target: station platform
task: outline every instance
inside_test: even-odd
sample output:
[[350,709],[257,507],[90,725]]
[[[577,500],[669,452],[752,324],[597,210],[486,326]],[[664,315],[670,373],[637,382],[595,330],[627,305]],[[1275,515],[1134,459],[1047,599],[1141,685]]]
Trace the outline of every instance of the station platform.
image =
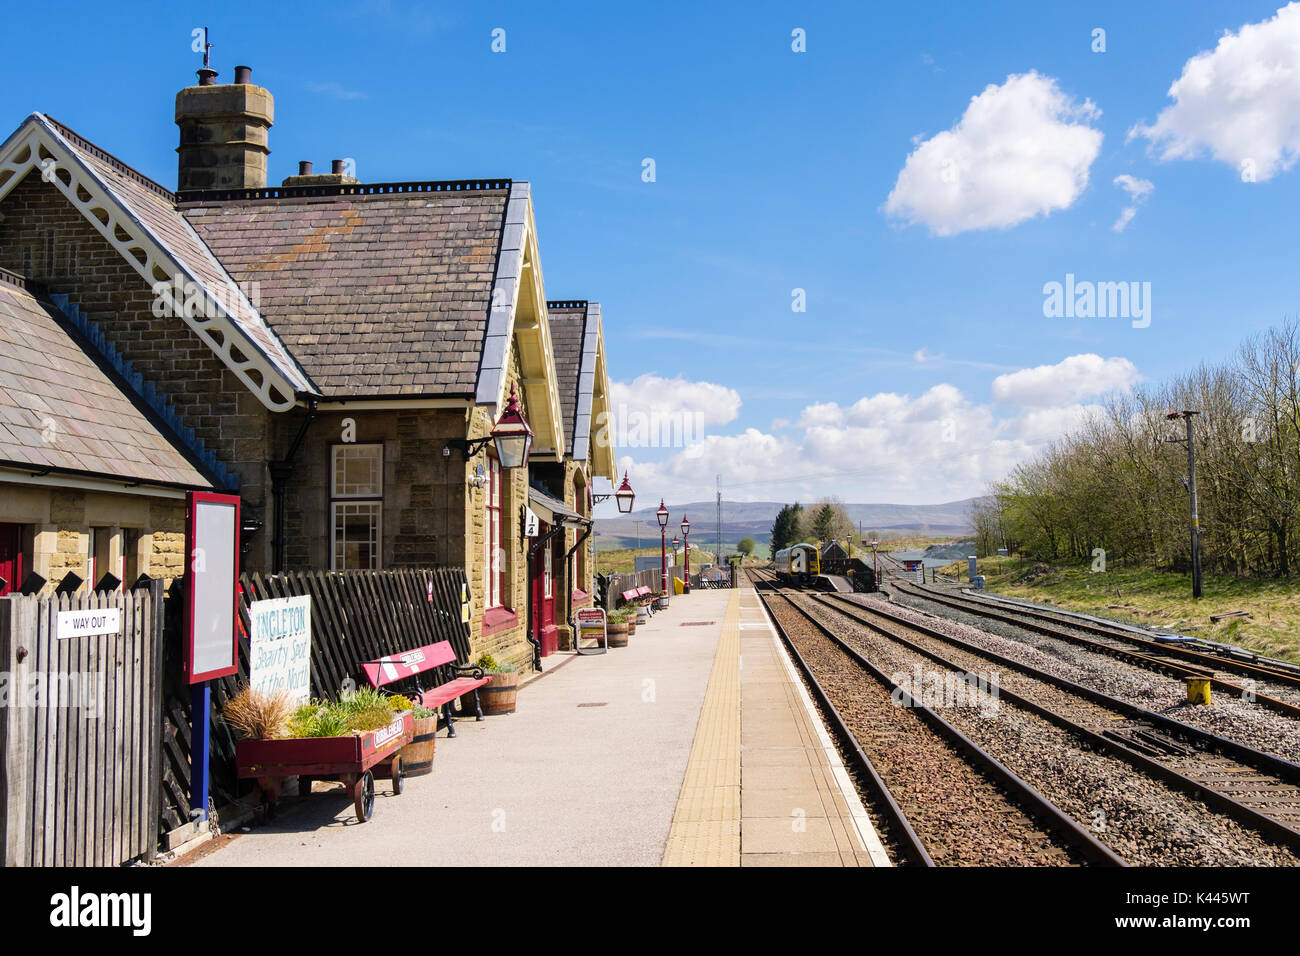
[[432,775],[408,779],[404,794],[393,796],[387,781],[377,781],[375,811],[369,823],[357,824],[341,788],[284,804],[275,820],[219,841],[193,859],[192,866],[529,865],[867,865],[887,863],[836,752],[751,590],[700,590],[677,596],[623,647],[598,656],[553,655],[544,660],[544,675],[521,688],[516,714],[456,722],[457,738],[438,737]]
[[888,858],[813,702],[752,587],[733,591],[718,645],[706,697],[663,861],[665,866],[889,866]]

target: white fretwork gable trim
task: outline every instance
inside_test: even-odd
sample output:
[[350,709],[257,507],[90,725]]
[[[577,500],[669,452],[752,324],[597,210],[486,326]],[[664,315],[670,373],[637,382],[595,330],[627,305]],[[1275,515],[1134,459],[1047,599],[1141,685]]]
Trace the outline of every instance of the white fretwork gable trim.
[[97,171],[90,166],[43,113],[33,112],[0,147],[0,201],[33,170],[60,192],[151,287],[158,282],[174,282],[177,276],[202,291],[207,300],[197,310],[181,309],[175,312],[268,409],[280,413],[295,406],[298,392],[318,392],[254,307],[182,216],[172,208],[170,213],[208,261],[203,264],[214,275],[223,276],[227,287],[215,292],[211,281],[189,266]]

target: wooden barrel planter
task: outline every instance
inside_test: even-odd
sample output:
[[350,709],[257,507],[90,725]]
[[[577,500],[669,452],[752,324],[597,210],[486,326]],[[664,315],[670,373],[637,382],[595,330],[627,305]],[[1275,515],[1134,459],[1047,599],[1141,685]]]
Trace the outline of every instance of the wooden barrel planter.
[[433,716],[414,719],[415,735],[412,742],[401,749],[400,754],[404,776],[416,776],[432,773],[438,721],[436,714]]
[[628,647],[629,631],[627,621],[610,621],[607,626],[608,646],[612,648],[617,647]]
[[518,685],[518,674],[514,672],[508,673],[493,673],[491,682],[478,690],[480,702],[485,716],[515,713],[516,708]]
[[627,624],[629,637],[634,636],[637,628],[637,621],[634,617],[628,619]]

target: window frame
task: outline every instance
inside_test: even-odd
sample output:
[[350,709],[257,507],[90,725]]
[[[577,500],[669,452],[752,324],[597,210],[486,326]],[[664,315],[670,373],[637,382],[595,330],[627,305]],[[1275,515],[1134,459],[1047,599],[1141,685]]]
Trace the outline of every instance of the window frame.
[[[327,502],[329,566],[331,571],[354,570],[382,570],[384,566],[383,552],[384,499],[386,452],[384,441],[371,442],[336,442],[328,444],[328,489]],[[374,560],[371,567],[363,568],[340,567],[338,549],[338,508],[339,504],[369,504],[375,506],[374,524],[375,530]],[[336,485],[339,450],[358,450],[367,448],[378,449],[377,485],[379,494],[338,494]]]
[[490,453],[487,457],[487,483],[484,488],[485,493],[484,512],[484,543],[485,551],[484,574],[484,610],[488,611],[505,607],[506,585],[506,563],[503,542],[502,470],[498,459]]

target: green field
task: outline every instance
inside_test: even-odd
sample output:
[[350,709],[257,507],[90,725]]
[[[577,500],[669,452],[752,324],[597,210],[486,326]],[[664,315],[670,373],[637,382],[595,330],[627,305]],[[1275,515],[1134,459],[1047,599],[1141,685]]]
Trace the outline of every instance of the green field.
[[[657,560],[662,556],[658,543],[652,548],[646,547],[636,550],[631,548],[604,550],[598,551],[596,559],[596,570],[600,573],[616,572],[623,573],[631,573],[634,568],[634,555],[652,556]],[[712,551],[703,552],[697,547],[691,546],[692,574],[700,563],[713,563]],[[670,546],[668,553],[668,563],[672,565],[672,550]],[[683,555],[680,547],[678,551],[679,561]]]
[[[1050,565],[1018,558],[997,556],[979,559],[978,567],[990,591],[1026,600],[1037,601],[1148,626],[1161,625],[1185,634],[1238,645],[1261,654],[1300,662],[1300,583],[1293,580],[1204,575],[1202,599],[1191,598],[1191,575],[1140,568],[1110,568],[1104,572],[1092,572],[1088,565]],[[966,578],[966,562],[960,561],[940,569],[940,573]],[[1212,623],[1210,616],[1245,610],[1252,616]]]

